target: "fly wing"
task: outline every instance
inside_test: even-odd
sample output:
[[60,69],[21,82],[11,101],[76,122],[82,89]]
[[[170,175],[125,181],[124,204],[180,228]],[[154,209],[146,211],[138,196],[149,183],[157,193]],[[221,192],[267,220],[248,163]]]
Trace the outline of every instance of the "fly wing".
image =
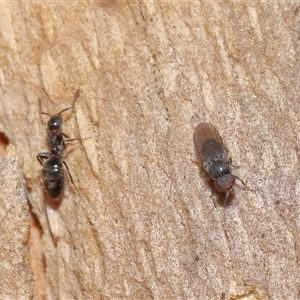
[[222,140],[216,128],[211,124],[206,122],[198,125],[196,129],[194,135],[195,146],[199,155],[201,158],[204,165],[211,163],[216,160],[227,157],[227,152],[225,148]]

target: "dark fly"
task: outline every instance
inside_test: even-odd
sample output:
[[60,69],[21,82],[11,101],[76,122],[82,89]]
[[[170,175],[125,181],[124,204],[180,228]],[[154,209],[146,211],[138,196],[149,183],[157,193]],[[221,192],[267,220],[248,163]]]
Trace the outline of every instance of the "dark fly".
[[214,185],[217,191],[226,194],[224,204],[225,205],[231,191],[233,191],[233,187],[235,183],[236,178],[240,180],[245,187],[249,189],[245,184],[238,176],[231,174],[231,160],[220,136],[216,128],[210,123],[206,122],[199,124],[195,130],[194,136],[195,146],[200,157],[203,165],[206,171],[211,177],[214,183]]
[[64,184],[64,165],[73,184],[75,186],[71,175],[69,171],[67,163],[63,159],[63,151],[65,148],[67,142],[75,141],[75,139],[71,139],[69,136],[62,132],[63,120],[61,114],[66,111],[72,109],[81,91],[77,90],[74,95],[70,106],[53,115],[43,112],[41,114],[46,114],[50,116],[50,117],[47,123],[47,135],[49,143],[51,148],[51,152],[42,152],[37,155],[37,159],[43,167],[42,175],[45,186],[47,190],[51,197],[55,199],[59,197],[62,191]]

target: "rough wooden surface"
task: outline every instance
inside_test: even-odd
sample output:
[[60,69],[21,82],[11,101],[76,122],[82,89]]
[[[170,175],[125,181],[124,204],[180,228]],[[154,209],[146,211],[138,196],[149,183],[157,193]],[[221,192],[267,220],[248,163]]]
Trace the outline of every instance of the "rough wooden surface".
[[30,219],[28,211],[25,189],[25,182],[21,163],[16,155],[15,147],[9,145],[6,157],[0,157],[0,215],[1,219],[0,226],[1,237],[0,252],[0,284],[1,288],[0,299],[28,299],[32,298],[33,292],[33,278],[29,263],[29,245]]
[[[300,107],[299,101],[300,79],[299,56],[300,7],[297,1],[264,3],[258,2],[130,2],[103,1],[68,3],[0,3],[0,129],[16,147],[17,155],[24,163],[23,169],[28,183],[28,195],[44,235],[32,234],[30,250],[41,254],[31,256],[35,279],[34,295],[51,299],[300,299],[299,259],[300,241],[300,183],[299,179]],[[205,189],[207,178],[203,170],[193,163],[197,158],[193,140],[193,129],[202,121],[209,121],[217,127],[231,154],[236,173],[256,192],[236,188],[234,197],[227,208],[214,207],[210,189]],[[61,205],[56,208],[46,207],[40,166],[35,157],[39,151],[48,151],[45,128],[47,116],[41,116],[39,98],[43,112],[55,113],[65,108],[79,87],[81,94],[72,113],[66,111],[64,132],[79,141],[68,146],[65,157],[79,192],[67,181]]]

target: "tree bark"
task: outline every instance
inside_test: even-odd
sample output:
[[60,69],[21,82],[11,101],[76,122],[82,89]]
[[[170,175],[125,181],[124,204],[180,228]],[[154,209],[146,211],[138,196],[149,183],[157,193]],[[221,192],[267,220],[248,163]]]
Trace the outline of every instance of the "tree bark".
[[7,154],[4,158],[0,156],[0,213],[1,217],[0,228],[1,235],[0,254],[1,258],[0,263],[0,282],[1,290],[0,294],[2,299],[28,299],[32,297],[33,285],[33,278],[29,263],[29,245],[30,221],[25,190],[25,182],[21,164],[16,154],[14,146],[10,145],[7,149]]
[[[300,104],[299,35],[300,7],[297,1],[283,2],[138,2],[103,1],[99,2],[47,3],[0,3],[0,127],[16,150],[17,159],[23,162],[23,170],[27,185],[27,196],[32,207],[32,226],[30,244],[30,263],[35,276],[34,289],[30,280],[26,286],[27,293],[48,299],[275,299],[300,299],[299,260],[300,213],[299,148]],[[193,140],[195,126],[204,121],[214,124],[220,133],[237,168],[233,170],[254,192],[246,189],[238,182],[228,206],[222,207],[223,196],[210,192],[209,179],[203,168],[193,162],[198,160]],[[62,113],[65,133],[76,141],[68,144],[63,155],[74,181],[74,187],[65,171],[65,191],[57,203],[48,196],[42,180],[42,167],[35,158],[38,153],[50,151],[46,131],[47,113],[54,114],[69,106],[76,89],[82,91],[73,109]],[[20,206],[25,214],[24,195],[18,194]],[[22,251],[12,254],[19,258],[29,245],[24,242]],[[2,187],[10,184],[4,174],[0,179]],[[3,244],[12,243],[8,235],[4,234]],[[2,269],[1,276],[6,276],[8,270]]]

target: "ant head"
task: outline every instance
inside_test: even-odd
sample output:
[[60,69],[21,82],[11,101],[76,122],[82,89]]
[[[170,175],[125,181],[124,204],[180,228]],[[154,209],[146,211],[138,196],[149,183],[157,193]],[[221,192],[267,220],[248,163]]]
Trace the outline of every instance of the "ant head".
[[54,131],[61,130],[63,121],[61,116],[59,115],[61,114],[56,114],[52,116],[51,116],[47,123],[47,129],[50,131]]
[[233,189],[233,185],[235,184],[235,176],[231,174],[226,174],[222,176],[215,180],[215,186],[218,191],[226,194]]
[[[49,116],[50,116],[50,118],[47,123],[47,130],[51,132],[52,131],[61,131],[62,126],[63,122],[61,115],[62,113],[71,109],[72,109],[79,95],[80,91],[81,90],[77,90],[74,95],[71,102],[71,106],[68,107],[53,115],[48,114],[47,112],[40,112]],[[41,107],[41,102],[40,105]]]

